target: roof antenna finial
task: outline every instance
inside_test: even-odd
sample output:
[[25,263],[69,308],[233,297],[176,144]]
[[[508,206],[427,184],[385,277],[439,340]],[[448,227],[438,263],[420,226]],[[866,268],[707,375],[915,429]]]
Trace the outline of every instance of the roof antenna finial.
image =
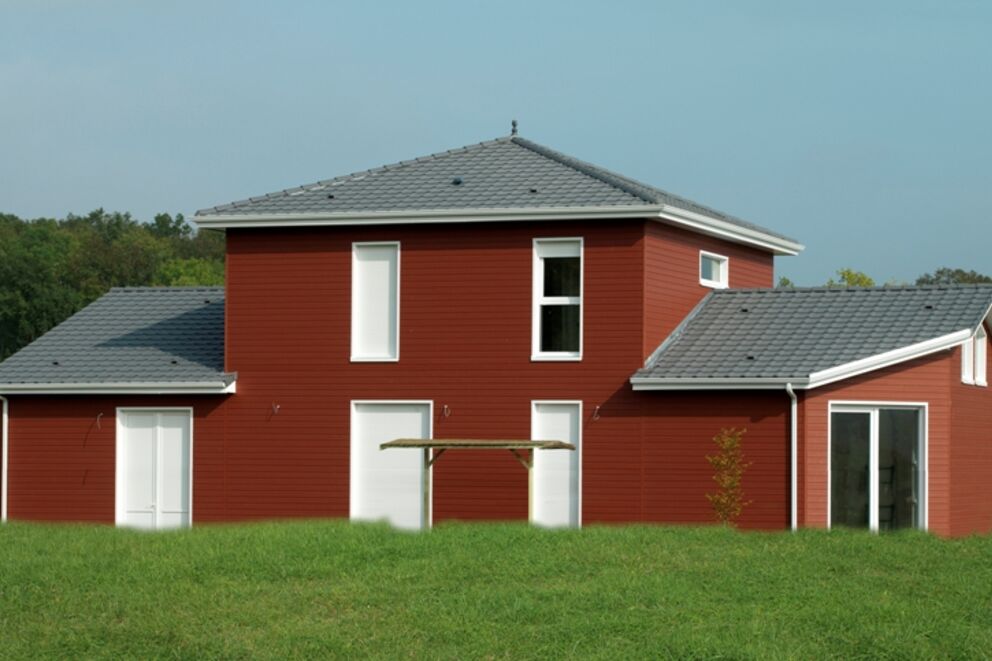
[[513,136],[517,135],[518,131],[518,123],[516,119],[512,119],[511,122],[511,135]]

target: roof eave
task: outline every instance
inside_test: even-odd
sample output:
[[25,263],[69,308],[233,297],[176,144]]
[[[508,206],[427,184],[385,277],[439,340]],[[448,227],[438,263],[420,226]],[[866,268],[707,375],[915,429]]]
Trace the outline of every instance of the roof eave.
[[178,394],[211,395],[234,394],[236,390],[236,378],[211,381],[169,382],[86,382],[64,383],[0,383],[0,394],[9,395],[103,395],[107,394],[122,395],[165,395]]
[[774,377],[762,378],[670,378],[638,377],[634,376],[630,380],[633,390],[640,391],[660,390],[673,391],[708,390],[782,390],[789,384],[798,389],[807,388],[809,379],[805,377],[789,378]]
[[635,218],[645,218],[683,226],[698,232],[765,249],[779,255],[797,255],[805,246],[792,240],[663,204],[646,204],[642,205],[624,205],[575,207],[455,209],[378,211],[361,212],[269,213],[212,213],[198,212],[193,221],[202,229],[258,228],[287,227],[371,225],[418,224],[438,224],[482,222],[560,221]]

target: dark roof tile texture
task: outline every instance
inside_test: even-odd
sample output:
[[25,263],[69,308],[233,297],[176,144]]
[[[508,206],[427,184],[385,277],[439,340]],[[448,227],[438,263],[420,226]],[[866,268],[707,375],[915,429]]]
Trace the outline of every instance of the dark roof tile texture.
[[824,288],[721,290],[712,292],[660,347],[648,366],[634,374],[635,378],[683,379],[688,378],[807,378],[813,373],[967,329],[976,329],[992,305],[992,286],[966,285],[943,287]]
[[115,288],[0,364],[0,384],[36,384],[176,382],[207,383],[230,382],[230,375],[223,374],[224,356],[224,289],[212,287],[184,287],[180,288]]
[[783,235],[579,160],[517,136],[509,136],[498,139],[219,206],[198,211],[197,216],[219,215],[389,212],[464,209],[468,210],[546,208],[617,207],[629,208],[635,217],[639,208],[665,204],[792,241]]

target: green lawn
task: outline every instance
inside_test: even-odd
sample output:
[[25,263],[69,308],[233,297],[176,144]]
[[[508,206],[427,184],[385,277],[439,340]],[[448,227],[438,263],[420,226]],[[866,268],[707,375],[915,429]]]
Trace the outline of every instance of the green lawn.
[[231,526],[206,526],[183,532],[144,534],[103,527],[10,524],[0,529],[0,657],[216,657],[615,658],[653,656],[709,658],[934,658],[988,657],[992,652],[992,537],[947,541],[918,533],[883,535],[814,532],[759,534],[713,528],[589,527],[580,531],[549,532],[518,525],[443,525],[424,535],[338,522],[306,522]]

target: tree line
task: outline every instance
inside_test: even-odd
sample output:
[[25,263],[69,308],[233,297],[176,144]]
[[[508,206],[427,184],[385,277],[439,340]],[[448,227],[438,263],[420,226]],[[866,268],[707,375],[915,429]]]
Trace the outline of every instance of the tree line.
[[71,214],[62,219],[45,218],[28,221],[9,214],[0,214],[0,360],[6,358],[115,286],[161,286],[222,285],[224,280],[224,236],[217,232],[196,232],[181,215],[157,214],[150,223],[140,222],[129,214],[98,209],[82,216]]
[[[992,284],[992,277],[973,270],[966,270],[957,268],[943,267],[937,269],[932,273],[926,273],[916,278],[913,284],[917,286],[933,286],[963,284]],[[873,287],[877,284],[874,278],[863,272],[849,268],[843,268],[836,271],[836,279],[832,277],[824,284],[828,287]],[[797,286],[788,278],[783,276],[778,279],[778,288],[791,288]],[[909,286],[909,282],[891,281],[883,284],[883,286]]]

